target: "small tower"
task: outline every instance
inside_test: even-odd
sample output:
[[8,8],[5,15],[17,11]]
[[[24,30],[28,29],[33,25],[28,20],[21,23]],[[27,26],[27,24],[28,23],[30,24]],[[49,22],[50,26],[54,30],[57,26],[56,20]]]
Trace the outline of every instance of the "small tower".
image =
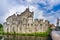
[[29,6],[28,9],[27,7],[25,11],[28,11],[29,13]]

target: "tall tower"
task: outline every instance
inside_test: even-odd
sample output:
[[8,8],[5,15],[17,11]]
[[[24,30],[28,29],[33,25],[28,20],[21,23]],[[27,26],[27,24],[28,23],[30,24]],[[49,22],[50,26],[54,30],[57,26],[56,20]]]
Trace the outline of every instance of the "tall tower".
[[57,18],[57,25],[55,26],[59,27],[59,18]]
[[59,31],[60,30],[59,23],[59,18],[57,18],[57,22],[56,29],[54,30]]

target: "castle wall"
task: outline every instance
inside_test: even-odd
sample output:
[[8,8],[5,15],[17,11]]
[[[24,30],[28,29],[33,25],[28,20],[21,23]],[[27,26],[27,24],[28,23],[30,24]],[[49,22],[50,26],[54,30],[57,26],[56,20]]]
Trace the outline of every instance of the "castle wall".
[[17,15],[17,17],[15,14],[11,16],[6,19],[6,23],[4,23],[4,32],[10,32],[23,33],[28,33],[39,32],[43,32],[47,31],[49,26],[49,22],[47,20],[43,21],[43,19],[37,20],[39,19],[35,19],[33,22],[33,16],[32,12],[28,12],[26,9],[25,12],[24,11],[21,15]]
[[10,25],[12,24],[8,25],[7,24],[3,27],[7,27],[3,29],[5,30],[3,31],[7,32],[8,29],[8,32],[12,32],[21,33],[25,33],[38,32],[43,32],[47,31],[48,27],[49,27],[48,23],[43,22],[45,23],[40,23],[39,25],[38,21],[33,23],[34,22],[30,23],[24,23],[24,20],[23,23],[18,25],[16,24],[14,24]]

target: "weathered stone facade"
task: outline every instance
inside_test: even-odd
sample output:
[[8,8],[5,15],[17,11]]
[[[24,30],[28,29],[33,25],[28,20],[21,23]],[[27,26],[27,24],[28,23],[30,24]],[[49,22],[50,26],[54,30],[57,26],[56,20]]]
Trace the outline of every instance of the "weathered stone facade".
[[34,19],[34,22],[33,19],[34,12],[30,12],[28,7],[27,9],[26,7],[26,10],[22,13],[19,15],[20,14],[15,15],[15,14],[12,15],[7,18],[5,23],[3,24],[4,26],[4,32],[10,32],[23,33],[27,33],[40,32],[44,32],[48,30],[49,25],[49,21],[47,20],[39,19],[41,20],[37,19]]

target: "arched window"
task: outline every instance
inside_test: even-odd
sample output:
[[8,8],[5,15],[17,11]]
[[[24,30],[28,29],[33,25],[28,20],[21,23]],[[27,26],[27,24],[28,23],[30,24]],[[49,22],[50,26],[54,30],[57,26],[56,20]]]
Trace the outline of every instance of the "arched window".
[[29,27],[29,24],[28,25]]
[[42,26],[42,24],[39,25]]

